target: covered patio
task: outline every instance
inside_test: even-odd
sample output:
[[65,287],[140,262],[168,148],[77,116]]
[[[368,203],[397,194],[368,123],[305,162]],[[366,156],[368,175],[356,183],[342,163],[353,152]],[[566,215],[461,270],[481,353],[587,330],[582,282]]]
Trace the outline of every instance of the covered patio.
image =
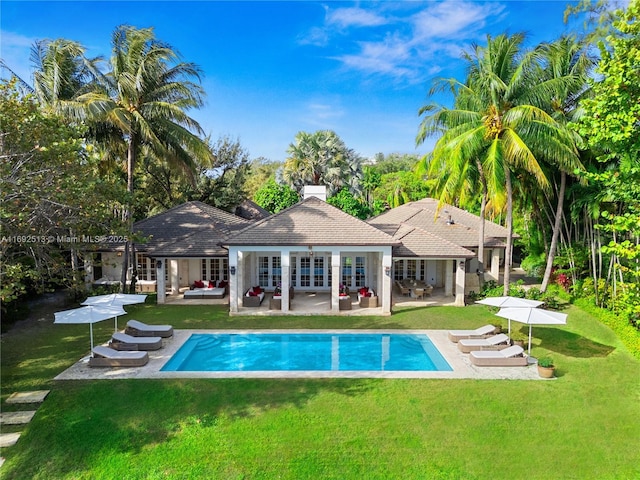
[[[391,315],[391,289],[392,247],[398,243],[389,235],[315,197],[309,197],[299,203],[277,214],[257,222],[228,239],[230,283],[230,314],[260,314],[267,311],[263,305],[276,289],[281,293],[279,314],[299,314],[295,304],[301,297],[308,300],[306,308],[317,314],[346,314],[367,309],[371,315]],[[371,299],[360,304],[358,294]],[[251,298],[256,296],[255,286],[259,286],[259,299]],[[314,300],[327,299],[310,305]],[[352,302],[359,302],[356,310]],[[350,293],[351,303],[347,298],[346,293]]]

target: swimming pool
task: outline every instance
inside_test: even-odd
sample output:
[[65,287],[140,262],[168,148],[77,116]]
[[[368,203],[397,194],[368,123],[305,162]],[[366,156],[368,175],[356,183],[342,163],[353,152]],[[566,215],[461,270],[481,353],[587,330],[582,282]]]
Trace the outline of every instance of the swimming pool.
[[233,372],[256,371],[452,371],[451,367],[426,334],[383,333],[193,333],[160,371],[208,371]]

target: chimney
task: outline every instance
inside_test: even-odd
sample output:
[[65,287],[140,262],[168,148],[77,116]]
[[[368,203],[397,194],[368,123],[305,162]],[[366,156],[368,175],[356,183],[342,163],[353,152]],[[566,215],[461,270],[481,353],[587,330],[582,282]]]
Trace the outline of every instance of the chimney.
[[303,199],[306,199],[310,197],[315,197],[321,200],[326,202],[327,195],[326,194],[326,186],[322,185],[305,185],[303,188]]

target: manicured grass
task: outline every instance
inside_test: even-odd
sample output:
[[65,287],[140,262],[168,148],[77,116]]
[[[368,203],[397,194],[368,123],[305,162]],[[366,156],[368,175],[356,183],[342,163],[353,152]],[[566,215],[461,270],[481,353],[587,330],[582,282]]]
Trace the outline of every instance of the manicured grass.
[[[7,460],[0,470],[2,478],[71,479],[154,478],[287,479],[426,479],[625,479],[640,478],[640,402],[640,361],[630,355],[610,330],[579,309],[571,307],[567,327],[534,327],[533,356],[551,355],[558,366],[556,381],[391,380],[373,379],[269,380],[156,380],[52,381],[53,377],[88,351],[88,326],[52,325],[52,318],[25,329],[19,324],[2,338],[2,410],[18,409],[3,402],[12,391],[47,388],[53,389],[16,445],[1,451]],[[153,323],[170,323],[180,328],[469,328],[498,320],[483,306],[408,309],[387,317],[229,317],[223,308],[206,306],[142,306],[128,307],[129,317]],[[96,341],[106,341],[112,329],[112,322],[96,324]]]

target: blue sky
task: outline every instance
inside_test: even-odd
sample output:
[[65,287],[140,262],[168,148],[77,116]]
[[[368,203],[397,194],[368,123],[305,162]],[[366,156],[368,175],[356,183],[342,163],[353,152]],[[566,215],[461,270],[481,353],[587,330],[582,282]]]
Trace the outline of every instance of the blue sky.
[[570,29],[581,28],[579,21],[563,24],[563,12],[569,1],[435,1],[327,2],[169,1],[90,1],[40,2],[3,0],[0,5],[0,56],[16,72],[30,82],[29,48],[36,39],[66,38],[75,40],[87,47],[89,56],[110,56],[110,40],[115,27],[122,24],[154,28],[157,37],[179,51],[185,61],[197,63],[203,71],[203,86],[207,94],[205,108],[191,113],[214,140],[223,135],[239,140],[252,158],[261,157],[278,161],[286,159],[286,151],[298,131],[334,130],[348,146],[366,158],[378,153],[405,153],[421,155],[428,151],[433,141],[416,148],[415,138],[420,120],[417,109],[429,101],[427,96],[431,80],[438,76],[464,79],[464,65],[460,53],[474,43],[483,44],[487,34],[527,32],[529,46],[553,40]]

